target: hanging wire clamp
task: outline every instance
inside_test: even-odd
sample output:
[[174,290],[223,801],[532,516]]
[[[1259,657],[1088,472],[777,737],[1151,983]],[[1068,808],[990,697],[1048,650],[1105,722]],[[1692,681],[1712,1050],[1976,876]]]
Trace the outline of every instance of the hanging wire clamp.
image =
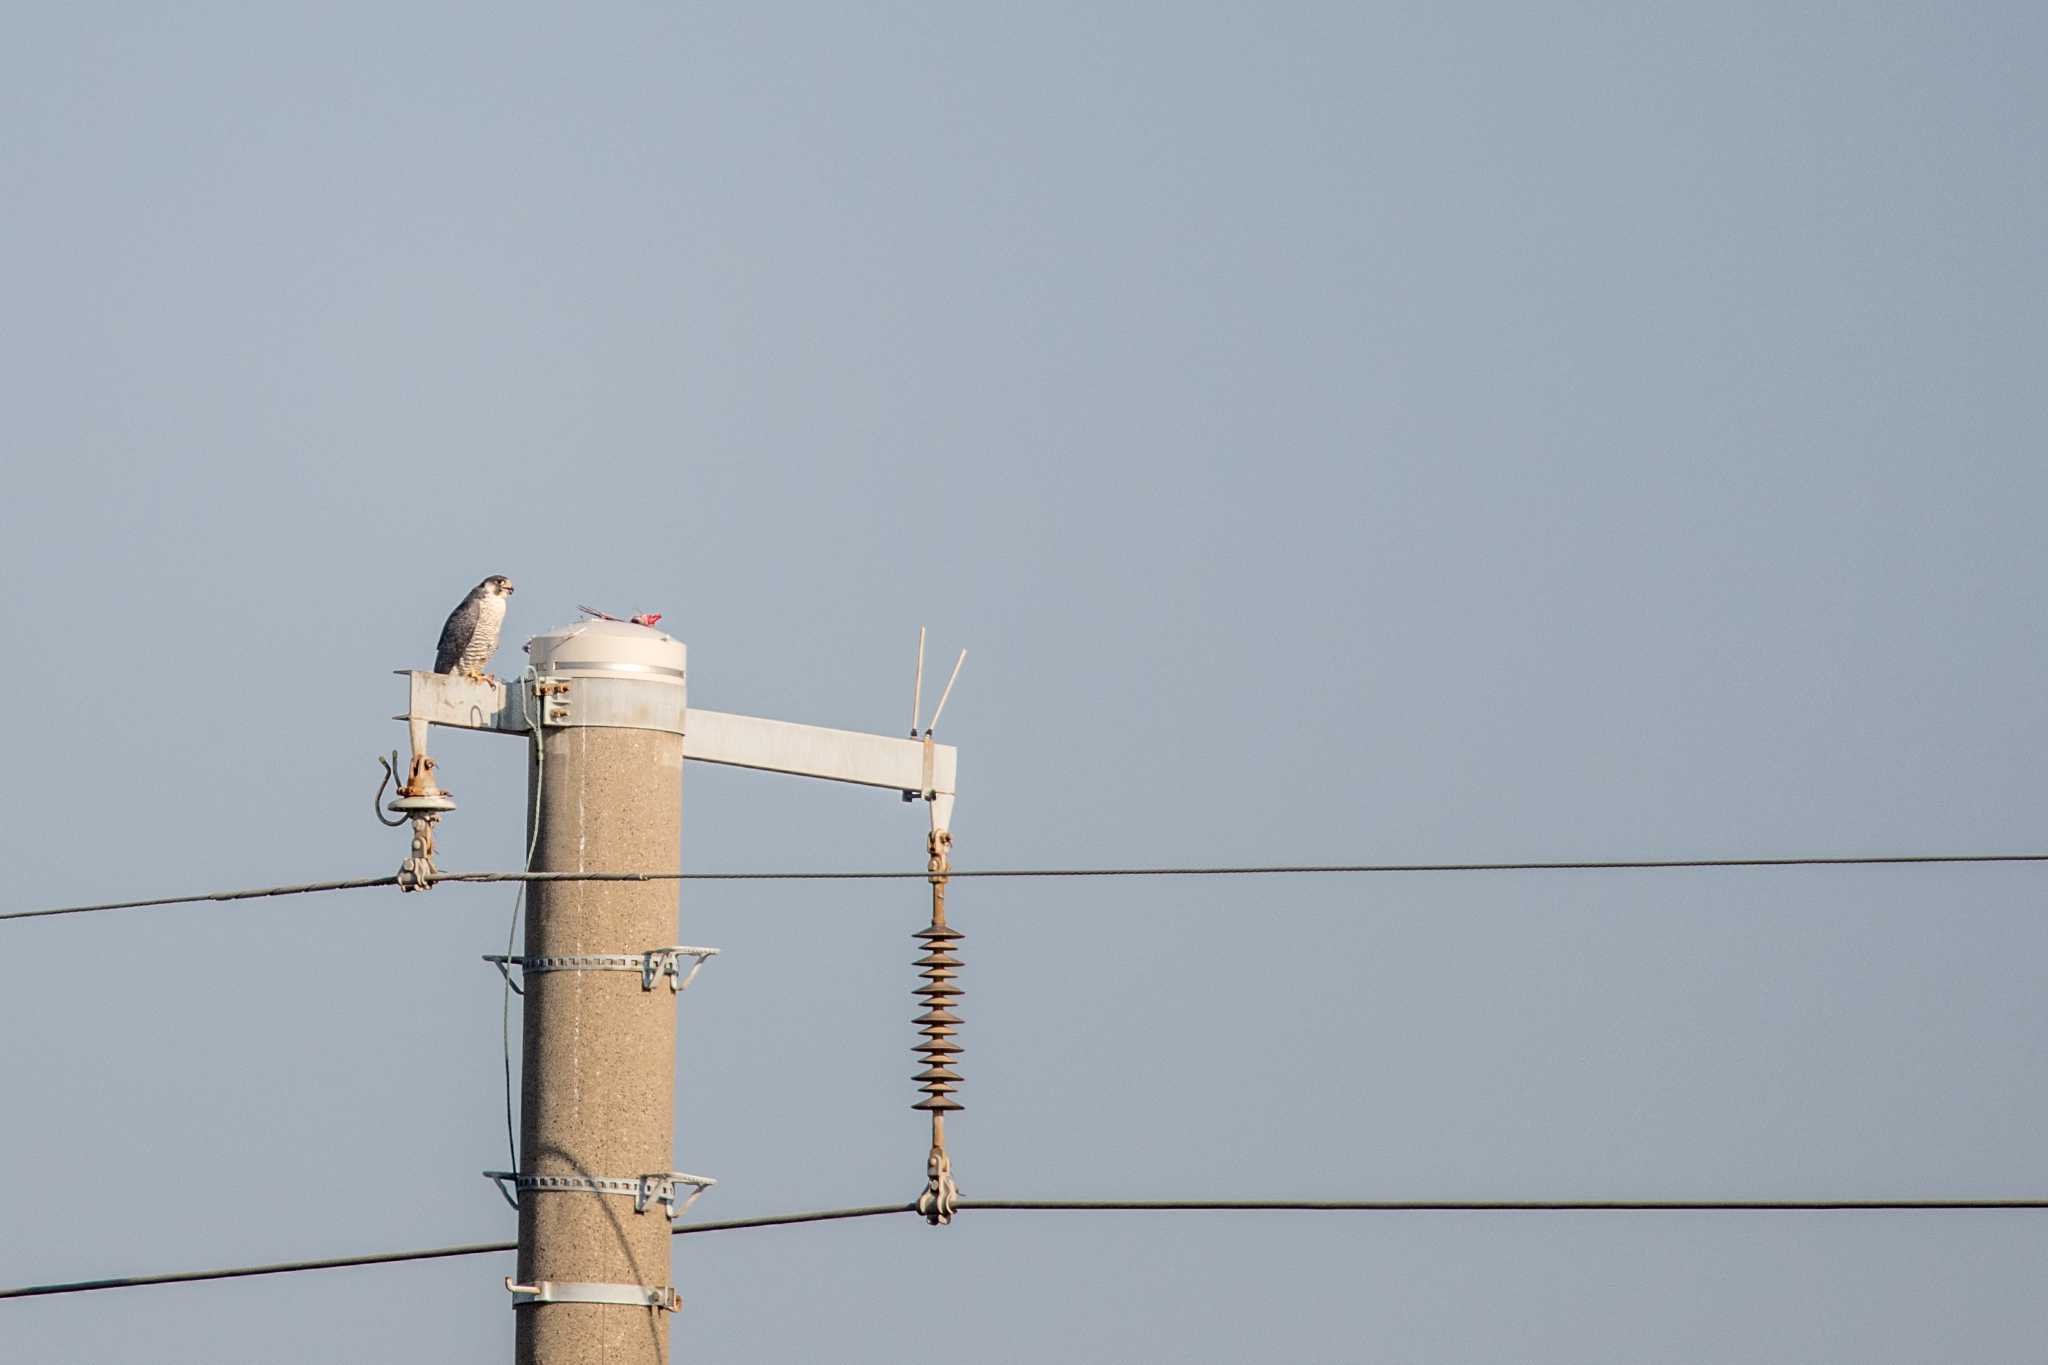
[[933,1145],[928,1156],[928,1185],[916,1202],[916,1210],[933,1226],[947,1225],[954,1215],[960,1192],[952,1177],[949,1159],[942,1145]]
[[[439,875],[434,863],[434,827],[440,818],[438,814],[424,814],[412,818],[413,835],[410,855],[402,863],[397,875],[397,883],[403,892],[428,890],[434,885]],[[397,807],[400,803],[395,801],[393,807]]]
[[[630,971],[640,973],[643,991],[652,991],[659,980],[667,978],[672,994],[686,989],[708,958],[719,954],[720,949],[683,945],[652,949],[638,954],[598,954],[527,957],[498,954],[484,954],[481,959],[498,966],[502,971],[511,966],[518,966],[528,975],[557,971]],[[682,971],[681,962],[685,958],[694,959],[686,974]]]
[[[562,1192],[608,1194],[634,1198],[634,1212],[644,1215],[652,1204],[661,1204],[671,1221],[681,1217],[703,1192],[717,1184],[716,1179],[679,1172],[652,1173],[630,1178],[597,1177],[577,1175],[527,1174],[486,1170],[483,1175],[496,1183],[503,1194],[509,1188],[518,1192]],[[683,1186],[692,1187],[692,1192],[678,1204],[677,1189]]]
[[682,1304],[679,1292],[670,1286],[654,1287],[619,1283],[539,1281],[532,1285],[518,1284],[508,1275],[504,1284],[514,1297],[513,1308],[550,1303],[607,1304],[641,1307],[668,1312],[679,1312]]

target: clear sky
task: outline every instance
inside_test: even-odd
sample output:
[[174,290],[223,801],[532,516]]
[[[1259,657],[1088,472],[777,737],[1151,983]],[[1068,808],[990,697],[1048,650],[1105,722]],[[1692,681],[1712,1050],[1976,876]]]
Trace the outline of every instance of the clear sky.
[[[442,616],[485,573],[517,580],[507,649],[591,604],[668,613],[700,706],[893,733],[905,726],[915,636],[973,650],[944,727],[961,750],[960,867],[2041,849],[2048,188],[2040,5],[344,6],[17,6],[0,28],[0,607],[16,696],[0,810],[8,908],[391,872],[406,850],[368,811],[406,667],[427,665]],[[2044,871],[2013,867],[960,884],[967,1086],[951,1145],[969,1197],[1847,1198],[2048,1195]],[[677,1243],[678,1359],[764,1360],[2037,1361],[2048,1214],[1919,1215],[1020,1215],[720,1234]],[[0,1284],[507,1239],[513,1219],[479,1172],[503,1161],[497,976],[508,889],[450,885],[0,925]],[[924,1180],[909,1027],[920,886],[690,884],[682,937],[724,949],[683,1002],[677,1165],[720,1177],[706,1219],[911,1198]],[[36,1362],[503,1361],[513,1330],[500,1257],[0,1304],[6,1355]],[[877,793],[692,768],[683,857],[698,870],[920,866],[922,813]],[[517,864],[524,763],[512,740],[449,736],[445,866]]]

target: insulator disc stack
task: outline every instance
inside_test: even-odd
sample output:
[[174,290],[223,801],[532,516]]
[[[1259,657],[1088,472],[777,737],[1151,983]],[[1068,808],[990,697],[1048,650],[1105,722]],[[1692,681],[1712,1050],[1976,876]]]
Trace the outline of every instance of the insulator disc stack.
[[953,1040],[962,1021],[952,1010],[962,993],[954,981],[962,961],[952,952],[964,934],[940,923],[913,934],[924,943],[925,954],[916,963],[927,982],[914,992],[924,1001],[926,1011],[915,1020],[927,1040],[913,1050],[921,1055],[925,1069],[914,1078],[928,1096],[912,1108],[937,1113],[963,1109],[951,1096],[963,1079],[952,1068],[962,1048]]

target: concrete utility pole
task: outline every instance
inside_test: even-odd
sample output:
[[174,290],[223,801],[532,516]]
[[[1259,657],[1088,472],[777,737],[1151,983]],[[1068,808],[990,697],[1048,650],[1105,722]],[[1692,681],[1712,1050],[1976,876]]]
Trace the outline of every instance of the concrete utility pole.
[[[668,1359],[668,1322],[681,1304],[670,1277],[671,1220],[712,1180],[672,1170],[677,995],[712,950],[679,945],[677,882],[532,882],[524,954],[504,962],[521,968],[525,1001],[520,1171],[485,1173],[518,1193],[518,1273],[507,1281],[517,1310],[516,1361],[556,1365],[655,1365]],[[897,739],[686,708],[686,648],[656,628],[594,620],[546,632],[530,641],[531,673],[509,685],[417,672],[408,675],[414,782],[407,786],[417,825],[454,808],[432,782],[425,741],[428,724],[540,737],[529,767],[529,799],[538,803],[534,872],[679,872],[683,758],[741,766],[899,790],[930,804],[935,898],[940,891],[955,787],[956,751],[929,738]],[[417,885],[432,886],[432,829],[415,837]],[[933,1084],[934,1162],[944,1163],[939,1110],[959,1107]],[[950,1171],[927,1190],[951,1215]],[[943,990],[927,1004],[948,1004],[951,972],[939,971]]]
[[[673,1105],[678,1009],[669,989],[645,990],[643,972],[534,968],[587,956],[636,958],[677,944],[679,882],[541,882],[530,886],[525,948],[518,1285],[607,1285],[628,1303],[534,1299],[516,1315],[516,1361],[662,1362],[668,1358],[671,1228],[641,1189],[644,1176],[668,1174],[674,1165]],[[535,871],[621,870],[679,871],[683,735],[663,729],[565,723],[543,731],[544,752],[528,768],[539,799]],[[559,634],[534,641],[536,668],[552,663],[570,689],[538,700],[559,721],[573,720],[578,710],[607,711],[649,689],[672,688],[681,717],[686,649],[645,629],[627,627],[634,637],[572,659]],[[633,1194],[545,1189],[546,1177],[629,1181]],[[575,662],[673,669],[670,675],[592,668],[567,671]]]

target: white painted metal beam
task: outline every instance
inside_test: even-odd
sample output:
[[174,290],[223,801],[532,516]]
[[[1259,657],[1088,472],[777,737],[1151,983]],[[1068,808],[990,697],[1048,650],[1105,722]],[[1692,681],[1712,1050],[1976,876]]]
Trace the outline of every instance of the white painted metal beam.
[[[416,671],[400,673],[409,678],[408,710],[396,720],[420,720],[451,727],[521,734],[530,728],[522,712],[520,696],[505,684],[496,682],[474,682],[459,676]],[[539,714],[539,699],[528,697],[526,707],[534,714]]]
[[[685,759],[940,796],[956,793],[957,749],[953,746],[690,708],[683,713]],[[496,733],[523,734],[529,729],[528,717],[541,718],[546,701],[529,696],[523,709],[516,685],[473,682],[457,676],[410,671],[409,710],[397,719]],[[566,707],[571,723],[604,723],[580,715],[572,687]]]
[[954,746],[826,728],[691,708],[686,713],[684,754],[687,759],[921,793],[949,795],[955,792],[957,752]]

